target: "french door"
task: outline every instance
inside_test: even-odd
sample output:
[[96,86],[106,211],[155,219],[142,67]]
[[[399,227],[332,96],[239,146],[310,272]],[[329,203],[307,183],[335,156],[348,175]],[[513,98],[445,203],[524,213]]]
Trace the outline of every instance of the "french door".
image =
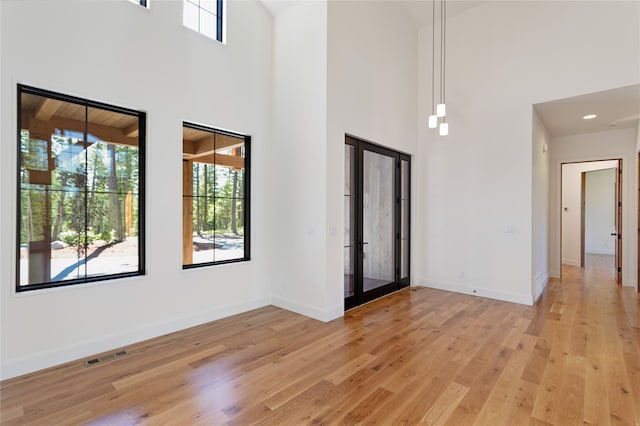
[[409,285],[410,232],[410,156],[349,136],[345,136],[345,254],[344,293],[346,310],[387,294]]

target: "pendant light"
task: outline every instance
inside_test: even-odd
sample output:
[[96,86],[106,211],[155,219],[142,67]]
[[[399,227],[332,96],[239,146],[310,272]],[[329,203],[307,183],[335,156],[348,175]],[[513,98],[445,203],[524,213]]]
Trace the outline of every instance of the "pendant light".
[[445,102],[446,88],[446,82],[445,78],[446,70],[446,0],[440,0],[440,31],[439,40],[440,44],[439,57],[439,101],[436,105],[435,98],[435,61],[436,9],[436,0],[432,0],[432,99],[432,112],[428,120],[428,128],[439,128],[439,135],[444,136],[448,135],[448,124],[446,121],[446,106]]
[[445,121],[444,121],[440,123],[439,130],[439,135],[442,136],[447,136],[448,134],[448,123]]

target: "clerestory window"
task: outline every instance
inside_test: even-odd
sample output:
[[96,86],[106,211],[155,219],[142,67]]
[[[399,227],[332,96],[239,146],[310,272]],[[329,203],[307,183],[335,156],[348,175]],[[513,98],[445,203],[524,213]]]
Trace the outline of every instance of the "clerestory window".
[[183,24],[187,27],[219,42],[224,42],[224,8],[225,4],[224,0],[183,0]]

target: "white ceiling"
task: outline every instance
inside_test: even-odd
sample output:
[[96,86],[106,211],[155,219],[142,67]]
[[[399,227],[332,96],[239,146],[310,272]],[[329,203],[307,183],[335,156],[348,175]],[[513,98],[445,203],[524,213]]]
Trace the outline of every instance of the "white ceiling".
[[260,0],[261,2],[274,18],[276,16],[292,4],[299,0]]
[[[432,1],[428,0],[400,0],[404,2],[418,28],[430,27],[432,23]],[[451,17],[473,7],[486,3],[486,0],[446,0],[446,7],[447,17]],[[440,2],[436,0],[436,20],[439,20],[440,14]]]
[[[398,1],[405,4],[417,27],[420,28],[430,26],[432,22],[432,4],[431,0],[389,0],[392,1]],[[486,2],[486,0],[446,0],[447,10],[447,16],[451,17],[467,9]],[[260,0],[266,8],[274,17],[291,5],[299,1],[311,1],[309,0]],[[372,0],[355,0],[358,1],[374,1]],[[440,13],[437,10],[436,14],[438,18]],[[439,1],[437,0],[437,7],[439,7]],[[339,0],[328,0],[331,1],[341,1]]]
[[[622,128],[636,127],[640,118],[640,85],[634,85],[552,101],[534,105],[534,106],[551,137],[555,137],[597,132]],[[596,119],[586,120],[582,117],[588,114],[597,114]]]

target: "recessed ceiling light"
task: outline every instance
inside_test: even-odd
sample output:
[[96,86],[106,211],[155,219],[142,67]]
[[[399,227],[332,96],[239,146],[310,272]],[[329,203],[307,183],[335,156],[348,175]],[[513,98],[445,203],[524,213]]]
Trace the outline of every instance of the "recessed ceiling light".
[[590,114],[583,116],[584,121],[585,120],[588,120],[596,118],[598,116],[595,114]]

